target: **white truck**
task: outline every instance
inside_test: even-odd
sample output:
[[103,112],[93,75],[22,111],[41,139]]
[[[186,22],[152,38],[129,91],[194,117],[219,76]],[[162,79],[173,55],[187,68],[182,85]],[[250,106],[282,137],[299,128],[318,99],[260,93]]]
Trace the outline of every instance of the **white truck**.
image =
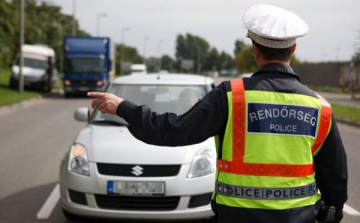
[[[58,79],[58,75],[55,64],[55,51],[51,48],[41,45],[28,45],[24,44],[22,49],[24,61],[22,72],[23,76],[24,83],[24,87],[29,87],[38,89],[44,91],[49,91],[57,85]],[[12,74],[10,78],[10,87],[17,88],[19,80],[19,74],[20,70],[19,63],[19,53],[13,62],[12,69]],[[51,75],[48,74],[51,72]]]
[[131,73],[129,74],[134,75],[142,75],[147,74],[147,69],[145,64],[132,64],[130,68],[131,69]]

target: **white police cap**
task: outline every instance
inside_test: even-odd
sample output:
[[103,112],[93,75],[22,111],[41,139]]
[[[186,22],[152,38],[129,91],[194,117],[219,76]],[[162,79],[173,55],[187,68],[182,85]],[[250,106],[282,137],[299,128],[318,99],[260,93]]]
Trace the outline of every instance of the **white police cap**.
[[291,12],[275,6],[263,4],[259,4],[251,7],[245,14],[243,18],[243,21],[248,30],[247,36],[259,44],[271,48],[286,48],[290,47],[295,44],[296,38],[305,36],[309,30],[308,25],[298,16]]

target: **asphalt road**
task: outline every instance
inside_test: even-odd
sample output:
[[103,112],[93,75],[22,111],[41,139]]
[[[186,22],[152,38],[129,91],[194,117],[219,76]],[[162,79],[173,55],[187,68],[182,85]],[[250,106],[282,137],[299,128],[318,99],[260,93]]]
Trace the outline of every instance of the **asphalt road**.
[[[58,94],[53,94],[36,101],[24,107],[13,109],[9,112],[0,115],[0,223],[17,223],[21,222],[32,223],[38,222],[47,223],[63,223],[67,222],[61,211],[59,201],[56,205],[48,219],[38,220],[37,215],[54,188],[58,181],[60,161],[68,149],[73,139],[85,124],[74,120],[73,113],[77,107],[90,107],[90,99],[83,98],[67,99]],[[360,178],[359,163],[360,153],[359,149],[360,141],[360,128],[339,124],[342,138],[348,154],[349,172],[349,198],[347,205],[360,212]],[[353,216],[349,208],[342,222],[349,223],[360,222],[360,216]],[[102,222],[104,221],[92,220],[92,222]],[[87,218],[84,222],[90,222]]]

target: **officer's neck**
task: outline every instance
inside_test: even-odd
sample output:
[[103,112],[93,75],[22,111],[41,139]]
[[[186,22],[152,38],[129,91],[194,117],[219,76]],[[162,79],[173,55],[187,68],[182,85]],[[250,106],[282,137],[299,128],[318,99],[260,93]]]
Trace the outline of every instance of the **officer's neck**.
[[290,59],[289,61],[275,60],[264,60],[264,59],[260,57],[261,58],[257,58],[256,61],[259,68],[260,68],[268,64],[275,63],[282,64],[288,66],[290,66]]

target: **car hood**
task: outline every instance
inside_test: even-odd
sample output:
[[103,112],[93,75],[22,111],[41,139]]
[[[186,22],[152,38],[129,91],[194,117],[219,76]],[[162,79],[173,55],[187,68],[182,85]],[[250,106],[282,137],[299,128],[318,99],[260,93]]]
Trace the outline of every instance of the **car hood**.
[[84,145],[87,150],[89,162],[110,163],[137,164],[182,164],[191,163],[193,157],[198,150],[206,147],[215,149],[214,139],[210,138],[202,143],[188,146],[172,147],[156,146],[147,144],[135,138],[126,127],[118,127],[94,125],[89,125],[82,130],[75,141],[77,143]]

